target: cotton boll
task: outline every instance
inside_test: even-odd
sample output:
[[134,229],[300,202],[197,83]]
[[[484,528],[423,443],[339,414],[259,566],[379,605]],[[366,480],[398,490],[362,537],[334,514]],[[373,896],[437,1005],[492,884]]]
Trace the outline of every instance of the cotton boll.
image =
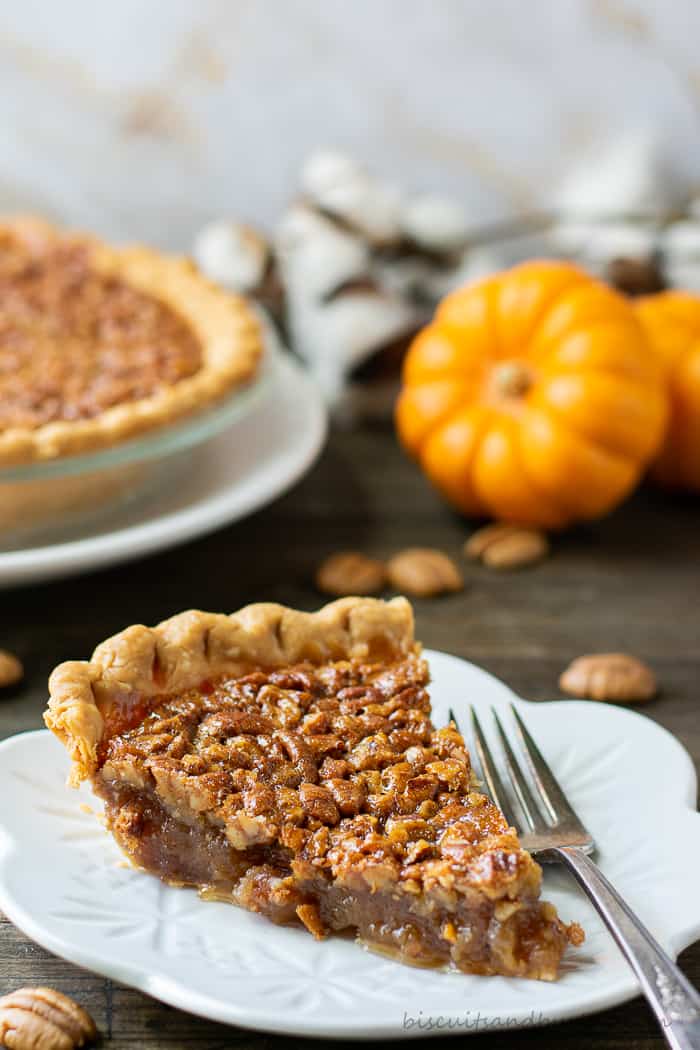
[[604,222],[563,221],[550,228],[549,239],[554,251],[575,258],[585,265],[598,269],[612,259],[618,257],[647,257],[652,255],[658,246],[658,230],[653,226],[619,222]]
[[681,206],[686,190],[678,173],[671,170],[658,140],[650,134],[639,132],[621,138],[574,169],[564,181],[555,197],[555,205],[562,213],[574,216],[608,216],[629,214],[654,216],[667,213]]
[[305,240],[314,235],[322,234],[331,229],[336,229],[333,225],[313,208],[303,203],[295,203],[290,206],[283,216],[276,231],[275,244],[277,251],[284,255],[294,250],[298,243]]
[[289,210],[279,228],[275,242],[282,278],[288,293],[294,295],[298,291],[312,298],[321,299],[343,283],[367,272],[369,267],[369,249],[360,237],[340,228],[314,210],[304,205],[296,205]]
[[243,293],[251,292],[262,282],[270,257],[270,249],[266,240],[255,230],[242,224],[224,220],[217,220],[205,226],[197,235],[194,246],[194,257],[199,267],[206,276],[225,287]]
[[358,176],[363,174],[362,166],[356,161],[344,153],[327,149],[320,149],[311,154],[304,163],[301,172],[301,184],[303,192],[313,200],[317,200],[336,187],[352,181]]
[[481,279],[499,271],[510,265],[503,251],[496,245],[484,245],[465,250],[458,266],[449,274],[445,275],[442,294],[446,294],[464,285]]
[[304,295],[299,288],[296,295],[288,293],[288,323],[292,346],[308,363],[327,399],[332,403],[338,400],[348,374],[384,346],[400,336],[415,329],[418,323],[415,311],[399,298],[378,291],[364,290],[341,292],[329,302],[320,302]]
[[666,272],[669,281],[673,286],[694,291],[700,291],[700,216],[698,221],[680,221],[669,226],[665,232],[662,243]]
[[533,247],[533,238],[529,236],[506,239],[502,241],[470,247],[444,257],[444,261],[436,262],[435,257],[418,253],[390,260],[384,264],[375,264],[375,271],[379,274],[382,286],[411,298],[424,310],[429,307],[433,309],[445,295],[465,284],[516,264],[531,255],[545,255],[540,239]]
[[276,237],[277,258],[286,294],[286,319],[292,347],[307,361],[329,401],[337,400],[349,371],[371,356],[384,345],[418,324],[416,308],[401,296],[379,284],[374,273],[370,247],[359,234],[347,230],[306,204],[297,204],[290,209],[281,224]]
[[433,284],[436,274],[444,271],[432,260],[418,254],[408,254],[404,256],[387,260],[374,260],[372,271],[379,285],[388,291],[416,303],[430,303],[434,301]]
[[318,199],[319,205],[353,227],[373,244],[385,244],[400,239],[400,194],[392,187],[381,185],[365,176],[358,176],[353,179],[330,188]]
[[665,270],[666,276],[670,286],[676,288],[686,290],[700,294],[700,259],[683,261],[669,259],[666,263]]
[[364,237],[372,244],[388,244],[400,238],[401,196],[398,189],[371,176],[358,164],[345,155],[328,151],[318,151],[309,158],[303,167],[301,180],[303,191],[312,204],[335,217]]
[[384,345],[416,327],[416,317],[414,311],[398,298],[368,291],[343,293],[330,302],[321,304],[299,298],[290,302],[289,324],[293,347],[308,363],[327,397],[332,401],[339,395],[347,375],[358,365],[365,361]]
[[553,254],[545,238],[540,232],[525,231],[520,233],[512,233],[497,240],[475,244],[464,249],[454,267],[436,275],[434,290],[441,297],[462,286],[518,264],[528,259],[546,256]]
[[428,251],[440,253],[451,253],[463,247],[468,233],[468,219],[466,211],[456,201],[438,195],[424,194],[410,199],[402,209],[401,220],[402,231],[407,238],[420,247]]
[[664,233],[662,241],[662,247],[669,260],[678,261],[692,259],[700,262],[700,217],[698,221],[681,221],[671,224]]

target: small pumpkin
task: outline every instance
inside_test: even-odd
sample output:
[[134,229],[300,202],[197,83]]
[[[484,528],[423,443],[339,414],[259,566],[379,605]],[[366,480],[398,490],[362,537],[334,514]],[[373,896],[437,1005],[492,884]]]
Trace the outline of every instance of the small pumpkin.
[[596,518],[611,510],[632,490],[662,441],[667,413],[667,400],[661,364],[646,346],[644,333],[629,301],[572,264],[555,261],[532,261],[469,285],[448,295],[438,308],[433,321],[416,336],[405,359],[402,390],[395,410],[399,439],[446,498],[463,513],[548,528],[560,528],[576,520]]
[[660,483],[668,487],[700,490],[700,298],[686,291],[668,291],[636,300],[636,309],[651,344],[662,362],[667,378],[671,412],[665,439],[660,452],[652,466],[651,476]]

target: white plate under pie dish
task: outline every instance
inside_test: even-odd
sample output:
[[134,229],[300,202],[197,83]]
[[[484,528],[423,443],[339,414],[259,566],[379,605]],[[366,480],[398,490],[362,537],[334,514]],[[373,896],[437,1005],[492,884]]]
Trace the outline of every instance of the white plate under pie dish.
[[[46,731],[18,735],[0,744],[0,906],[25,934],[62,957],[135,987],[178,1008],[225,1023],[274,1032],[330,1038],[399,1038],[448,1032],[459,1034],[554,1022],[612,1006],[638,994],[635,979],[593,909],[564,872],[547,867],[543,895],[556,904],[563,919],[580,921],[588,934],[584,946],[565,955],[560,981],[553,983],[413,969],[364,950],[351,940],[338,937],[317,943],[302,929],[277,927],[262,918],[227,904],[201,901],[194,890],[175,889],[129,867],[89,807],[100,809],[85,785],[78,793],[64,786],[69,760],[62,746]],[[696,783],[692,761],[677,740],[646,717],[608,705],[574,701],[535,704],[516,699],[504,684],[468,662],[428,649],[435,723],[445,724],[450,705],[466,724],[466,703],[473,703],[488,727],[490,705],[495,704],[508,719],[507,703],[514,700],[598,843],[600,865],[673,957],[700,936],[700,904],[696,883],[700,862],[700,815],[695,811]]]
[[108,447],[74,455],[36,460],[25,464],[0,466],[0,550],[6,551],[59,542],[62,537],[87,533],[96,520],[151,493],[155,488],[176,476],[181,468],[185,469],[191,452],[249,414],[264,396],[276,367],[276,355],[268,349],[263,356],[254,380],[236,389],[220,400],[184,418]]
[[0,588],[53,579],[123,562],[191,539],[250,514],[283,493],[310,468],[324,443],[327,425],[326,411],[321,396],[301,365],[288,354],[275,352],[271,358],[263,389],[248,412],[206,444],[192,451],[186,469],[177,474],[177,484],[168,484],[168,479],[147,497],[100,516],[43,545],[35,543],[17,550],[0,550]]

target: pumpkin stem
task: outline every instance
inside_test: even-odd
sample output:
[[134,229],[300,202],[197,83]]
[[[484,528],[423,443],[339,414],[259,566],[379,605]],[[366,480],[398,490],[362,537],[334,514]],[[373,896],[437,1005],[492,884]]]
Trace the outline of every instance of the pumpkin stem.
[[522,362],[511,360],[499,364],[492,373],[492,379],[493,387],[500,396],[513,398],[522,397],[529,389],[534,379],[532,371],[529,366]]

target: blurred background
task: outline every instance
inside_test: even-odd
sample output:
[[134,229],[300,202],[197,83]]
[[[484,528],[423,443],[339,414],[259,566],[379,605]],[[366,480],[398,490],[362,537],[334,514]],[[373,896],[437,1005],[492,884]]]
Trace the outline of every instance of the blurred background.
[[694,0],[560,0],[523,5],[522,0],[352,0],[148,0],[123,0],[115,6],[84,1],[0,3],[0,90],[4,148],[0,152],[0,208],[32,208],[112,237],[138,238],[168,247],[187,248],[200,225],[214,216],[229,213],[256,224],[272,227],[296,186],[301,162],[319,144],[345,149],[388,178],[418,190],[442,191],[458,197],[480,223],[547,206],[575,174],[625,137],[655,168],[651,185],[685,197],[700,185],[700,5]]
[[[214,0],[124,0],[115,6],[80,0],[0,0],[0,108],[4,138],[0,155],[0,212],[29,211],[119,242],[132,240],[191,254],[209,280],[250,298],[264,325],[268,346],[293,351],[285,359],[318,413],[296,462],[280,475],[284,435],[269,452],[278,481],[254,500],[259,506],[308,469],[324,441],[325,411],[342,427],[391,426],[406,349],[449,291],[528,259],[557,258],[575,262],[633,299],[671,288],[694,293],[679,306],[700,320],[700,10],[697,0],[544,0],[530,5],[514,0]],[[210,490],[243,491],[228,451]],[[692,421],[688,457],[696,484],[695,416],[700,417],[700,382],[696,408],[675,413]],[[203,502],[204,492],[178,492],[178,509]],[[695,407],[694,382],[677,380]],[[285,407],[293,401],[283,381],[277,394]],[[0,481],[33,481],[32,469]],[[249,453],[243,467],[263,471]],[[215,520],[205,507],[200,530]],[[687,332],[677,337],[690,354]],[[156,511],[143,506],[144,522]]]

